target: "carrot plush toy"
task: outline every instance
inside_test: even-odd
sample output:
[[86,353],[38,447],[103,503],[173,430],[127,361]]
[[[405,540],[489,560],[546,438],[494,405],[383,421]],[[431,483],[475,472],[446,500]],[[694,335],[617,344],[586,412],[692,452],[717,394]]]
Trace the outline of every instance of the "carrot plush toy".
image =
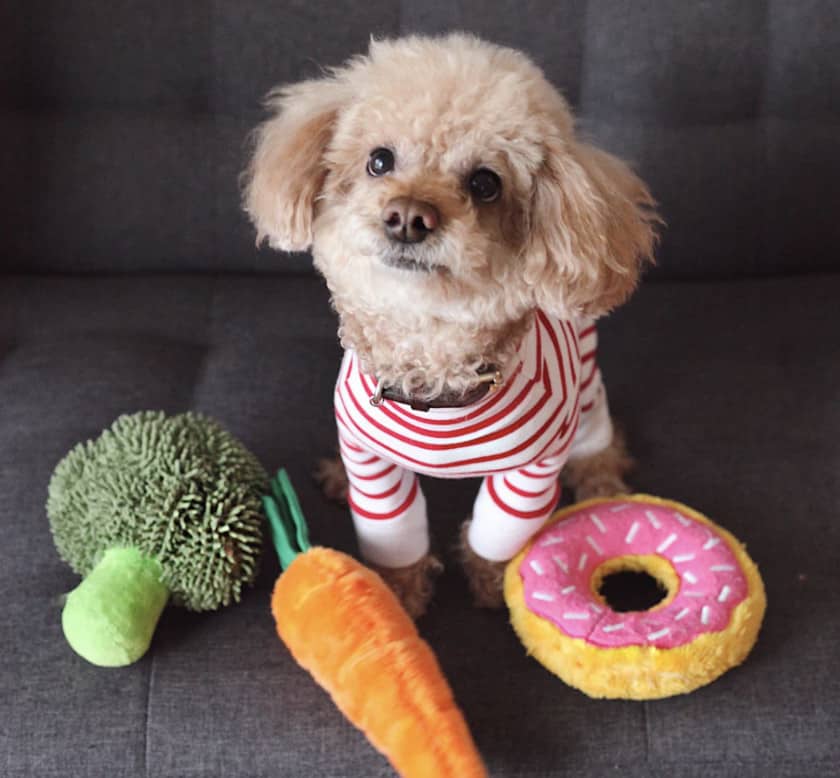
[[270,602],[278,633],[296,660],[329,693],[340,710],[390,762],[403,778],[477,778],[487,775],[471,735],[433,653],[391,590],[378,575],[346,554],[331,549],[311,546],[300,507],[285,471],[281,470],[271,483],[272,495],[263,499],[283,572],[277,579]]

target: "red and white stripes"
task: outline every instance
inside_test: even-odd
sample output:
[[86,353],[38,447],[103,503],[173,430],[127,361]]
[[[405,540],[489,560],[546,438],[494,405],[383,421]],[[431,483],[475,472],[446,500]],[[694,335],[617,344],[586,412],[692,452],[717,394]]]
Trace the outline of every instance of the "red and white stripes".
[[471,548],[482,557],[496,561],[511,559],[542,525],[555,509],[560,497],[560,484],[558,476],[566,457],[558,454],[524,468],[506,473],[488,475],[483,481],[474,505],[473,516],[468,538]]
[[[377,408],[368,402],[375,389],[375,379],[362,373],[354,352],[346,352],[334,395],[341,452],[350,483],[348,499],[364,557],[377,564],[396,567],[413,563],[428,551],[425,501],[415,473],[454,478],[485,476],[474,509],[469,541],[476,552],[489,559],[510,559],[551,514],[559,497],[558,473],[571,452],[608,443],[611,435],[605,397],[594,358],[597,339],[594,326],[587,324],[579,330],[572,323],[555,321],[540,313],[519,349],[519,362],[511,367],[502,388],[473,405],[462,408],[433,409],[424,413],[385,399]],[[576,433],[580,421],[592,443]]]
[[597,363],[597,331],[594,324],[590,323],[581,328],[578,336],[581,356],[581,378],[580,389],[581,415],[578,429],[568,457],[572,459],[593,455],[605,449],[611,442],[613,433],[605,391]]

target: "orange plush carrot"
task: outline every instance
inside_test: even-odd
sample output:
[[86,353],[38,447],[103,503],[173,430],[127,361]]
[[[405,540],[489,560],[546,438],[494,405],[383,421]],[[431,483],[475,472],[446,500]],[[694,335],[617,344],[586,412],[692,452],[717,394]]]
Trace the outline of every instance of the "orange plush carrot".
[[332,697],[336,705],[405,778],[469,778],[487,775],[469,731],[430,646],[420,638],[414,624],[388,586],[377,574],[341,552],[321,547],[310,547],[302,514],[285,471],[280,471],[272,482],[273,496],[264,499],[280,561],[285,570],[278,578],[272,594],[272,611],[279,635],[297,660]]

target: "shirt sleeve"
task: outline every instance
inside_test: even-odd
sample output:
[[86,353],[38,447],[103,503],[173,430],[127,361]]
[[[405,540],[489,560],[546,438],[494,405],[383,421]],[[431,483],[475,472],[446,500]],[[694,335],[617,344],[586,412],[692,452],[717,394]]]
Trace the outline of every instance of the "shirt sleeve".
[[340,454],[348,477],[348,501],[353,519],[361,554],[366,561],[385,567],[399,568],[411,565],[428,553],[430,544],[427,524],[426,503],[416,474],[380,457],[362,444],[339,419],[338,424]]
[[569,459],[577,459],[592,456],[604,450],[612,443],[613,431],[607,397],[597,359],[598,336],[595,322],[590,319],[583,319],[577,324],[581,363],[581,375],[580,394],[581,412],[579,425],[570,450]]

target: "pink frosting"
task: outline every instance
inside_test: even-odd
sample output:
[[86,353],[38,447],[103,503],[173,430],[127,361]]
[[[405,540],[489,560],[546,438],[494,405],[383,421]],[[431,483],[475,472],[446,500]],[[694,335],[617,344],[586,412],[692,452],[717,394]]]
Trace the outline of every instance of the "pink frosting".
[[[723,630],[729,623],[732,611],[748,594],[747,581],[727,543],[712,527],[694,520],[671,507],[645,502],[618,502],[607,502],[586,508],[547,528],[538,535],[520,566],[526,606],[534,613],[550,621],[564,634],[606,649],[640,644],[672,649],[690,642],[703,633]],[[670,561],[679,578],[679,589],[673,600],[666,606],[655,610],[619,613],[606,606],[592,594],[590,582],[595,569],[608,559],[628,555],[656,554]]]

